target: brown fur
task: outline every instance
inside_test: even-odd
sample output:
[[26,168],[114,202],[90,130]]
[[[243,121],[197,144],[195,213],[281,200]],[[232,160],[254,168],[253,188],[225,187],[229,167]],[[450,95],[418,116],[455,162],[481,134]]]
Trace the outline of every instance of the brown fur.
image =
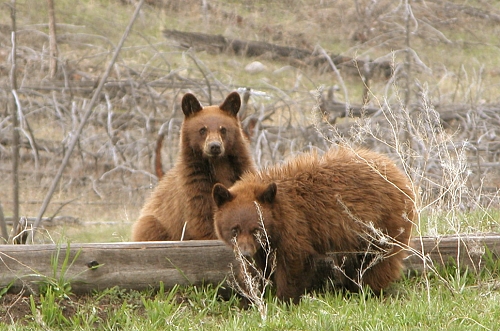
[[214,206],[211,194],[213,185],[217,182],[229,187],[246,171],[254,171],[254,165],[250,155],[248,143],[244,137],[237,116],[241,103],[240,97],[237,92],[232,92],[220,106],[214,106],[202,107],[197,99],[191,94],[186,94],[182,101],[182,107],[185,117],[181,128],[180,151],[177,161],[173,168],[165,174],[145,204],[138,220],[134,225],[132,231],[132,241],[138,241],[189,240],[202,239],[216,239],[213,224],[213,212]]
[[[253,258],[262,271],[266,262],[262,249],[253,236],[262,230],[254,201],[260,204],[265,228],[270,238],[270,247],[276,250],[277,267],[272,277],[278,298],[297,302],[306,289],[311,289],[314,277],[314,258],[329,252],[360,252],[345,260],[344,272],[352,281],[348,289],[359,289],[356,284],[368,285],[376,294],[400,277],[405,251],[389,242],[380,243],[368,237],[374,233],[368,225],[372,224],[377,228],[403,246],[409,243],[413,221],[416,216],[414,208],[414,198],[409,180],[389,158],[376,153],[364,150],[352,151],[345,148],[334,148],[319,157],[316,153],[302,155],[283,165],[272,167],[255,174],[247,174],[229,189],[218,184],[213,187],[213,196],[218,208],[214,215],[214,219],[217,236],[231,246],[234,236],[242,254]],[[374,256],[383,249],[391,251],[365,272],[361,280],[358,276],[360,270],[364,270],[369,262],[375,262]],[[376,254],[365,254],[368,249]]]

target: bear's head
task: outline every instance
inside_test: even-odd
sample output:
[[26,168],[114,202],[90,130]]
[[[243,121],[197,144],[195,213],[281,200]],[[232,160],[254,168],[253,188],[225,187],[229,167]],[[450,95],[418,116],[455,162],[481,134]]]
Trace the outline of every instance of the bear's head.
[[241,185],[238,181],[231,189],[227,189],[223,184],[217,184],[213,186],[212,195],[217,208],[214,214],[214,226],[216,230],[217,237],[228,245],[234,248],[238,248],[242,255],[249,257],[253,257],[262,247],[266,242],[266,235],[268,240],[276,239],[274,229],[275,224],[273,217],[272,209],[276,199],[277,187],[275,183],[265,184],[259,184]]
[[233,150],[233,146],[237,146],[242,137],[240,123],[237,114],[241,105],[241,100],[238,92],[231,92],[220,106],[212,106],[202,107],[200,103],[193,94],[187,93],[182,100],[182,110],[185,116],[181,131],[182,146],[197,155],[200,155],[206,158],[214,158],[228,156],[226,155],[238,152]]

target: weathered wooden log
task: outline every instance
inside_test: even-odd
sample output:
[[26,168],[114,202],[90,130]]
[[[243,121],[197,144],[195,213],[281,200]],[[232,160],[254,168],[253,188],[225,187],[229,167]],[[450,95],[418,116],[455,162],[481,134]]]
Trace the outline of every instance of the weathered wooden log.
[[[188,242],[109,243],[100,244],[42,245],[0,245],[0,288],[4,287],[14,281],[13,290],[17,291],[22,288],[36,288],[38,283],[50,280],[64,279],[71,283],[74,293],[81,293],[118,286],[125,289],[135,289],[139,290],[155,287],[162,281],[166,287],[171,287],[177,284],[186,284],[219,283],[227,275],[228,265],[233,259],[233,253],[218,241],[192,241]],[[56,262],[51,262],[51,258],[56,255],[60,256]],[[53,267],[58,273],[54,276]],[[63,263],[67,257],[67,264]]]
[[[294,47],[279,45],[261,41],[252,41],[233,38],[226,38],[221,35],[215,35],[166,29],[162,32],[166,38],[176,40],[182,48],[193,48],[197,50],[205,50],[212,53],[231,52],[235,54],[250,57],[255,57],[268,54],[275,59],[290,60],[292,65],[304,66],[308,65],[318,67],[326,64],[329,69],[329,62],[322,54],[315,54],[315,50],[302,49]],[[360,73],[367,78],[371,78],[375,72],[380,72],[386,79],[392,75],[391,65],[389,61],[384,61],[378,62],[362,60],[335,54],[327,54],[336,66],[354,69],[352,73],[358,77]]]
[[482,19],[487,21],[491,21],[496,23],[500,22],[500,14],[492,10],[485,10],[471,6],[460,4],[456,4],[450,1],[435,0],[431,0],[428,2],[433,2],[440,6],[445,10],[449,12],[453,11],[457,11],[462,12],[470,16]]
[[477,271],[483,268],[486,262],[485,257],[487,250],[496,261],[500,255],[500,234],[489,233],[487,234],[468,234],[448,236],[430,237],[416,237],[412,239],[411,247],[411,252],[405,263],[406,268],[410,271],[421,273],[425,270],[426,266],[432,263],[436,266],[445,266],[454,263],[457,267],[466,268]]
[[[231,263],[236,263],[233,252],[220,241],[188,241],[184,242],[141,242],[109,243],[58,245],[0,245],[0,289],[13,283],[11,290],[15,292],[24,289],[36,290],[38,285],[49,280],[56,281],[62,279],[72,284],[72,290],[76,294],[118,286],[122,288],[140,290],[158,287],[160,282],[164,282],[165,288],[170,288],[177,284],[184,285],[219,284],[229,275]],[[485,250],[488,249],[496,259],[500,253],[500,234],[480,234],[476,235],[432,237],[417,237],[412,240],[412,254],[404,261],[409,273],[421,273],[430,265],[445,265],[451,261],[462,267],[467,267],[476,271],[483,267]],[[333,254],[328,254],[322,261],[331,260]],[[54,266],[57,271],[54,275]]]

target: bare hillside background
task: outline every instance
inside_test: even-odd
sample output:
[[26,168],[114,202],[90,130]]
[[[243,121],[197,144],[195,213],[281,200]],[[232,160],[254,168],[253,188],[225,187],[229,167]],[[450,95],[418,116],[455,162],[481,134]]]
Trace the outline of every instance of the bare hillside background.
[[[297,153],[314,149],[324,150],[336,142],[368,147],[391,155],[406,171],[422,194],[421,211],[426,217],[417,231],[424,234],[498,231],[498,206],[500,135],[500,3],[487,1],[301,0],[273,1],[186,1],[148,0],[141,10],[77,144],[45,216],[71,216],[42,222],[46,231],[36,241],[50,242],[68,238],[73,241],[128,241],[131,223],[136,219],[143,202],[157,182],[154,160],[157,137],[163,136],[162,159],[164,172],[172,166],[178,149],[178,131],[182,118],[180,100],[185,92],[193,92],[204,105],[220,103],[230,91],[238,90],[245,102],[240,115],[259,167],[277,163]],[[17,109],[20,131],[20,216],[35,217],[87,106],[135,9],[136,1],[54,1],[57,42],[56,70],[51,73],[49,15],[46,2],[27,0],[15,4],[18,108],[12,100],[12,63],[11,14],[8,2],[0,7],[0,164],[0,200],[5,216],[13,216],[13,110]],[[451,211],[464,214],[456,220]]]

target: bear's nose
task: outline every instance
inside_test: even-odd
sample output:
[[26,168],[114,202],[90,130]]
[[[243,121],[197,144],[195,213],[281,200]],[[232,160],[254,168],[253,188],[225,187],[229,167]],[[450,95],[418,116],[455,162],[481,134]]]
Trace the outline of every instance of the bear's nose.
[[255,246],[249,243],[241,242],[243,243],[239,243],[239,250],[242,256],[246,257],[248,259],[252,259],[256,252]]
[[209,144],[209,148],[210,154],[215,155],[219,155],[221,152],[221,144],[218,142],[212,142]]
[[253,255],[251,251],[247,250],[241,250],[241,255],[250,260],[251,259],[253,258]]

